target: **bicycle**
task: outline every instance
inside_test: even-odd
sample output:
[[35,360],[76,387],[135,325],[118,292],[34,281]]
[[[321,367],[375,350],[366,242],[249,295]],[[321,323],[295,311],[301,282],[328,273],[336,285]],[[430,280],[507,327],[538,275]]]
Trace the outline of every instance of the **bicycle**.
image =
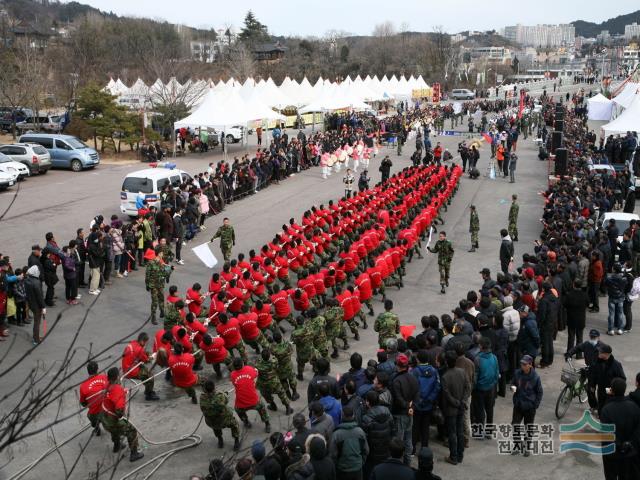
[[578,398],[579,403],[583,403],[587,400],[586,381],[587,366],[579,369],[574,367],[571,358],[567,358],[567,362],[570,368],[562,368],[561,380],[565,385],[561,391],[556,402],[555,413],[557,419],[563,418],[572,402],[574,398]]

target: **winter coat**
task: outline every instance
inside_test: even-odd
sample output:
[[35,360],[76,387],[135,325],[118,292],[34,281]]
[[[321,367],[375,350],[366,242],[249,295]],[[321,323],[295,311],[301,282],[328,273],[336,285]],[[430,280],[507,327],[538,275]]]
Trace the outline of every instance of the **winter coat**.
[[542,400],[543,392],[542,384],[540,378],[533,367],[527,375],[519,367],[514,373],[511,385],[516,387],[516,391],[513,396],[513,403],[515,407],[522,411],[536,410],[539,406]]
[[315,477],[314,480],[336,480],[336,471],[334,463],[328,455],[328,451],[324,437],[318,434],[311,434],[305,443],[305,449],[308,453],[310,457],[310,463],[312,464]]
[[506,306],[502,311],[504,323],[503,324],[508,334],[508,339],[510,343],[516,341],[520,327],[520,317],[518,311],[511,306]]
[[470,396],[470,387],[466,372],[460,368],[448,368],[441,378],[442,388],[443,412],[444,416],[456,416],[464,412],[464,400]]
[[594,371],[594,379],[597,385],[598,398],[604,398],[606,395],[606,388],[611,387],[611,381],[615,378],[621,378],[626,381],[626,377],[621,363],[615,359],[611,354],[607,360],[598,359],[593,367]]
[[58,283],[59,279],[57,275],[56,266],[54,262],[51,258],[47,256],[43,256],[42,264],[44,269],[44,281],[47,286],[51,287]]
[[494,350],[494,354],[498,360],[499,370],[501,373],[507,371],[509,366],[507,354],[509,342],[509,335],[505,327],[495,330],[496,336],[496,344]]
[[407,371],[403,371],[396,374],[391,383],[391,390],[393,397],[393,402],[391,412],[394,415],[408,415],[409,404],[417,399],[419,391],[419,385],[417,379]]
[[329,415],[333,420],[335,427],[341,423],[342,407],[340,401],[329,395],[318,399],[324,408],[325,414]]
[[63,276],[65,280],[72,280],[76,278],[76,262],[74,256],[70,255],[64,255],[63,253],[62,260]]
[[538,303],[537,312],[539,329],[553,329],[555,325],[557,325],[559,310],[559,302],[557,297],[552,292],[547,292]]
[[340,391],[337,380],[335,377],[328,375],[322,375],[316,374],[309,383],[307,391],[308,403],[310,404],[311,402],[320,398],[318,394],[318,388],[320,384],[327,383],[329,386],[329,393],[335,398],[340,398]]
[[116,255],[120,255],[124,252],[125,246],[121,230],[116,228],[112,228],[109,233],[111,234],[113,252],[114,256]]
[[308,479],[310,480],[314,478],[314,472],[312,464],[310,462],[310,457],[308,454],[304,454],[299,458],[295,459],[285,470],[286,480],[301,480]]
[[587,293],[580,289],[571,289],[563,297],[562,301],[567,313],[567,327],[575,329],[584,329],[586,317],[586,310],[590,302]]
[[518,333],[517,342],[521,353],[529,355],[534,358],[539,355],[540,341],[540,336],[538,327],[534,316],[530,313],[525,319],[521,319],[521,327]]
[[[610,455],[611,460],[622,466],[627,462],[637,463],[638,450],[640,447],[640,408],[632,399],[623,396],[609,397],[609,399],[602,409],[599,420],[603,423],[615,425],[615,439],[616,447],[615,452]],[[626,456],[622,446],[626,442],[631,443],[634,447]],[[603,442],[603,446],[607,445],[610,442]],[[627,478],[632,478],[632,475]]]
[[338,472],[356,472],[361,470],[369,453],[369,448],[364,431],[353,421],[349,421],[341,424],[337,427],[333,434],[330,446],[330,453]]
[[88,247],[88,254],[89,268],[101,268],[104,264],[105,251],[104,247],[101,242],[97,240],[91,242]]
[[209,212],[210,207],[209,204],[209,200],[207,196],[203,194],[202,193],[199,197],[199,201],[200,209],[201,214],[207,215]]
[[376,464],[384,460],[389,457],[389,443],[392,437],[393,419],[388,407],[377,405],[367,410],[363,416],[361,426],[366,435],[370,451],[368,459],[371,463]]
[[509,236],[505,236],[502,240],[499,253],[499,258],[501,262],[508,263],[513,258],[514,252],[513,242],[511,240]]
[[607,288],[607,292],[610,299],[617,300],[623,300],[625,297],[625,293],[627,289],[627,279],[621,274],[614,273],[609,275],[605,279],[605,283]]
[[476,381],[474,386],[474,390],[481,391],[485,391],[492,390],[498,382],[499,373],[498,361],[494,353],[484,351],[479,353],[474,362],[476,369]]
[[582,257],[577,265],[577,272],[574,280],[577,287],[582,288],[587,288],[587,281],[589,273],[589,269],[590,265],[589,259]]
[[27,275],[25,282],[25,289],[27,301],[30,310],[37,311],[46,308],[42,289],[42,285],[38,277]]
[[397,480],[413,480],[417,478],[413,469],[405,464],[400,459],[388,458],[387,460],[375,466],[370,476],[370,480],[386,480],[390,479]]
[[311,419],[311,432],[322,434],[328,444],[330,444],[335,426],[333,420],[328,414],[324,413],[321,417]]

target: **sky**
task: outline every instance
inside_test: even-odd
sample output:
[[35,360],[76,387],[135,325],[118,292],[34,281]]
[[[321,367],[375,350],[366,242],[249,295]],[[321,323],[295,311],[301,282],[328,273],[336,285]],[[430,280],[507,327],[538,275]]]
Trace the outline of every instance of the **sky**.
[[501,0],[451,0],[447,1],[419,0],[325,0],[308,1],[292,0],[262,1],[236,0],[223,2],[208,0],[189,0],[181,2],[166,0],[78,0],[94,7],[120,15],[152,18],[202,28],[220,28],[232,25],[239,28],[247,11],[251,9],[262,23],[267,25],[271,34],[286,36],[324,36],[328,30],[346,31],[353,34],[370,35],[375,25],[388,20],[398,29],[403,25],[411,31],[431,31],[436,26],[442,26],[446,32],[453,33],[468,30],[497,30],[507,25],[521,24],[530,25],[541,23],[567,23],[579,19],[599,23],[609,18],[632,12],[640,8],[639,0],[618,0],[607,2],[592,0],[516,0],[512,3]]

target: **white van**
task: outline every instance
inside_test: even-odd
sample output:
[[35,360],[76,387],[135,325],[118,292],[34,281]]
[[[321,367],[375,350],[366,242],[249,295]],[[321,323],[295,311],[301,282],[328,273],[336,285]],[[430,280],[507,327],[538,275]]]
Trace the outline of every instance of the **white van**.
[[139,196],[143,196],[149,206],[153,206],[160,207],[160,193],[167,181],[173,186],[177,186],[183,183],[191,181],[192,177],[187,173],[181,170],[175,168],[175,164],[165,163],[161,163],[155,168],[151,168],[129,173],[124,179],[120,195],[120,208],[121,212],[132,217],[137,216],[138,209],[136,206],[136,202]]
[[453,89],[451,93],[450,98],[456,100],[474,100],[475,98],[475,93],[472,91],[468,89]]

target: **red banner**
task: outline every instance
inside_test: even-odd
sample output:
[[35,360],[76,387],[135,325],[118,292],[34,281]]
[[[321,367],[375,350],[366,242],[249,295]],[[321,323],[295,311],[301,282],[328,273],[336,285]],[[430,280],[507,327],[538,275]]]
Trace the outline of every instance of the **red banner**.
[[522,118],[523,110],[524,110],[525,98],[525,90],[523,89],[520,90],[519,109],[518,114],[518,118]]
[[440,102],[441,96],[441,87],[439,83],[434,83],[432,86],[432,99],[433,103],[437,103]]

